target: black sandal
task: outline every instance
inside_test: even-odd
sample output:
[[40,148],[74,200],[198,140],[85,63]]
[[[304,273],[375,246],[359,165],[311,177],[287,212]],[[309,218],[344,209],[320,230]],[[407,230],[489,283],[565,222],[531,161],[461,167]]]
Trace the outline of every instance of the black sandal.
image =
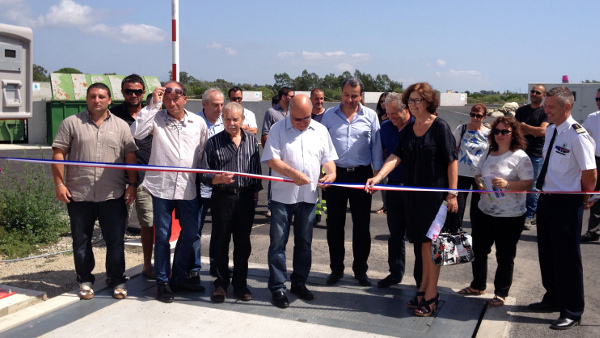
[[[415,310],[415,315],[418,316],[424,317],[428,317],[435,313],[439,300],[440,300],[439,293],[438,293],[436,297],[432,299],[425,301],[421,307]],[[435,307],[431,307],[432,304],[435,304]]]
[[424,300],[423,298],[419,302],[419,297],[424,297],[425,293],[426,292],[417,292],[417,295],[406,304],[409,308],[417,309],[417,308],[421,307],[422,304]]

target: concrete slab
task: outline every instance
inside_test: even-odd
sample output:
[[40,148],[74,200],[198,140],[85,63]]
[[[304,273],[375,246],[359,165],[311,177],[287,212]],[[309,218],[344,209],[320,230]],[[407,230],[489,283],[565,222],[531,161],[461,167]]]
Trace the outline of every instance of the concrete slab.
[[17,293],[8,297],[0,299],[0,318],[23,309],[48,299],[47,298],[46,293],[41,291],[30,290],[14,287],[12,286],[0,285],[0,289],[9,290]]

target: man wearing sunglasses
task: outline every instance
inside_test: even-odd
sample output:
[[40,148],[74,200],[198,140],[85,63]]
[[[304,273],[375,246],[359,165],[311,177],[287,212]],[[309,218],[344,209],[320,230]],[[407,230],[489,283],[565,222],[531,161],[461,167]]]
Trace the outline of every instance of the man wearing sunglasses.
[[[157,279],[157,300],[170,304],[174,300],[173,291],[204,291],[199,275],[191,276],[186,274],[192,255],[193,245],[199,230],[199,207],[196,186],[196,173],[165,171],[147,171],[142,185],[151,193],[153,202],[155,233],[154,267]],[[149,134],[153,135],[152,149],[149,161],[149,165],[192,168],[198,167],[208,136],[207,125],[201,117],[184,109],[187,100],[186,89],[180,82],[168,82],[164,87],[157,87],[153,92],[152,102],[141,110],[131,128],[131,132],[136,139],[143,139]],[[174,254],[172,275],[170,261],[170,246],[169,242],[173,209],[178,213],[181,231]],[[166,109],[160,109],[164,105]]]
[[[593,138],[596,143],[595,154],[596,166],[600,167],[600,145],[600,110],[599,110],[590,114],[583,124],[583,126]],[[600,232],[600,203],[595,203],[590,209],[590,215],[588,223],[588,230],[585,234],[581,236],[581,242],[599,241],[600,237],[599,230]],[[600,89],[599,87],[595,100],[597,107],[600,109]],[[600,180],[598,180],[595,187],[594,191],[600,191]]]
[[[146,189],[140,184],[143,180],[145,175],[145,171],[137,171],[138,182],[137,193],[137,198],[134,204],[140,228],[140,232],[143,256],[143,263],[142,274],[145,278],[154,280],[156,278],[152,264],[152,252],[154,240],[153,215],[152,200],[150,195]],[[145,96],[145,85],[143,80],[138,74],[131,74],[123,79],[121,85],[121,91],[125,100],[123,104],[114,107],[110,109],[111,113],[127,122],[131,126],[136,119],[143,106],[142,104]],[[147,165],[149,161],[152,144],[152,135],[149,135],[142,139],[136,139],[135,142],[138,147],[136,154],[137,164]]]
[[[285,250],[293,217],[294,220],[294,238],[293,271],[290,277],[291,283],[291,291],[301,299],[309,301],[315,297],[306,287],[305,283],[310,271],[312,254],[311,247],[317,197],[317,185],[325,190],[326,186],[318,182],[334,182],[336,178],[335,162],[337,155],[329,134],[324,126],[311,119],[311,108],[310,99],[304,95],[299,95],[291,99],[289,116],[272,126],[260,161],[267,162],[275,177],[290,177],[294,183],[273,181],[272,188],[270,242],[268,253],[269,277],[268,286],[272,294],[273,304],[280,308],[288,308],[289,302],[285,293],[287,276]],[[326,174],[320,179],[321,165]]]
[[[242,126],[242,130],[243,129],[256,135],[258,130],[257,127],[255,114],[251,111],[245,108],[244,109],[244,121]],[[242,88],[235,86],[229,90],[228,95],[230,102],[236,102],[242,104],[243,97],[242,92]]]
[[[548,117],[544,110],[543,101],[546,95],[546,87],[541,84],[535,84],[530,91],[530,104],[521,107],[517,109],[515,117],[520,123],[521,130],[527,141],[527,145],[526,154],[530,157],[534,170],[534,176],[532,189],[535,188],[537,179],[540,173],[543,163],[543,148],[545,137],[545,132],[548,125]],[[534,223],[533,218],[536,211],[539,194],[529,193],[526,199],[526,206],[525,223],[524,230],[530,230]]]

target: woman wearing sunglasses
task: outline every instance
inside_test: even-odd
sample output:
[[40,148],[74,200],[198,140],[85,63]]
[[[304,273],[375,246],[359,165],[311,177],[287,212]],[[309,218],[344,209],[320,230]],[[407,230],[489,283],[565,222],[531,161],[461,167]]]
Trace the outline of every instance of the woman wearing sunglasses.
[[[477,186],[474,181],[475,170],[482,156],[488,150],[488,137],[490,130],[482,124],[487,115],[487,107],[483,104],[479,103],[472,107],[470,113],[470,123],[458,126],[454,132],[458,154],[458,189],[470,189],[477,190]],[[465,209],[468,192],[460,192],[457,197],[458,207],[458,213],[449,214],[446,223],[450,230],[455,231],[461,228]],[[479,194],[472,194],[471,199],[471,216],[479,201]]]
[[[494,243],[496,248],[497,269],[494,280],[495,295],[488,305],[495,307],[503,305],[510,289],[513,277],[514,259],[516,255],[517,244],[524,226],[524,220],[526,209],[526,193],[511,193],[515,191],[526,191],[531,187],[533,180],[533,167],[531,161],[525,152],[526,142],[519,127],[519,122],[512,117],[499,117],[492,123],[492,133],[489,138],[489,151],[480,161],[476,169],[475,179],[480,190],[498,190],[508,193],[498,194],[483,193],[472,217],[472,236],[475,259],[472,263],[473,279],[470,285],[458,293],[477,295],[485,294],[487,275],[487,258]],[[481,177],[491,186],[486,186],[480,182]]]

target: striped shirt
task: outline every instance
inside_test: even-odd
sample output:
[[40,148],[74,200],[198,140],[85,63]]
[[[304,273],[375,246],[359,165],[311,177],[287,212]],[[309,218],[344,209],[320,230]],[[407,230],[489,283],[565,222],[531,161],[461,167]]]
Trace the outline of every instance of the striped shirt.
[[[254,135],[242,129],[242,138],[239,147],[232,141],[229,135],[225,130],[215,135],[208,140],[201,160],[200,167],[206,169],[245,173],[261,175],[262,174],[258,144]],[[217,187],[236,188],[253,188],[255,192],[262,190],[262,183],[260,179],[256,179],[235,175],[233,183],[227,185],[221,184],[216,185]],[[211,186],[215,174],[200,174],[200,178],[204,184]]]

